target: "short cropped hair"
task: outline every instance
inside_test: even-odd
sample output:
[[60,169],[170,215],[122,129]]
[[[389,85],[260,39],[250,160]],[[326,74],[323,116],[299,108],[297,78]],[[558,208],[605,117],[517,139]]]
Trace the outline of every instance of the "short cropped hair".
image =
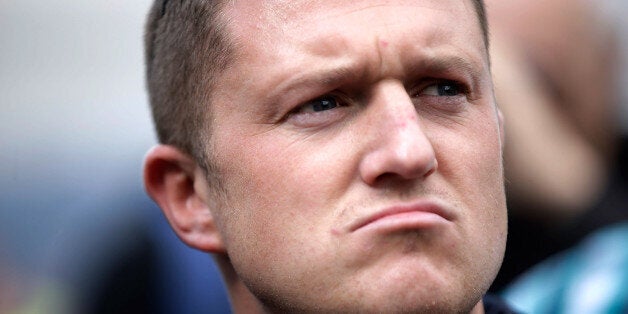
[[[203,0],[157,0],[153,4],[148,16],[145,35],[145,50],[147,85],[151,110],[159,142],[175,146],[199,161],[205,161],[203,126],[207,123],[210,107],[209,100],[216,78],[230,62],[231,50],[225,35],[223,19],[219,17],[223,1]],[[205,163],[199,162],[204,168]]]
[[[206,145],[211,134],[203,134],[202,130],[207,128],[211,111],[211,93],[218,76],[232,60],[233,47],[229,41],[225,29],[225,19],[220,17],[225,0],[156,0],[149,12],[145,36],[145,49],[147,84],[151,109],[159,142],[175,146],[193,157],[207,173],[210,159],[205,153]],[[486,47],[488,48],[488,29],[483,0],[472,0],[478,16]]]

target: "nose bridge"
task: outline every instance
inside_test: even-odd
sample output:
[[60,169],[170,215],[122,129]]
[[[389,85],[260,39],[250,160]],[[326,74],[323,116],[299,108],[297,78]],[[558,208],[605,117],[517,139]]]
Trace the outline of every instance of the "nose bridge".
[[392,81],[381,82],[375,90],[371,101],[375,111],[376,111],[375,118],[378,122],[380,134],[379,135],[383,137],[384,143],[393,144],[397,150],[403,150],[417,148],[415,144],[422,140],[427,140],[423,131],[420,119],[414,104],[410,98],[402,84]]
[[375,87],[371,96],[369,105],[372,111],[371,123],[372,133],[370,148],[362,160],[361,170],[363,179],[369,184],[373,183],[385,174],[410,179],[427,175],[435,170],[436,162],[434,150],[422,124],[420,117],[416,110],[415,106],[401,83],[393,80],[381,82]]
[[[390,123],[388,127],[395,136],[392,138],[402,141],[398,144],[405,144],[404,147],[408,145],[408,140],[416,140],[423,137],[423,132],[419,118],[413,103],[411,101],[407,101],[403,100],[396,100],[394,107],[390,106],[390,110],[384,110],[388,113],[387,118]],[[398,103],[403,101],[403,104]]]

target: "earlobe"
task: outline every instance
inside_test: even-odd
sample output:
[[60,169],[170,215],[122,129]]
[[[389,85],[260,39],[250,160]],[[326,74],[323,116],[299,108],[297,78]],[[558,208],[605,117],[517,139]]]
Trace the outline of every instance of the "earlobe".
[[173,229],[181,240],[190,246],[205,252],[224,253],[225,249],[212,212],[214,204],[210,198],[208,184],[201,167],[189,156],[173,146],[167,145],[157,145],[146,154],[144,165],[144,182],[147,192],[161,208]]

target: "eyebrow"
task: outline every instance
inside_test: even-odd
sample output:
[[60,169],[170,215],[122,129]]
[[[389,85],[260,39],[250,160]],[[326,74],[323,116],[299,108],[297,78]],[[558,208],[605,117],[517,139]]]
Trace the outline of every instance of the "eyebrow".
[[[270,98],[277,99],[293,92],[301,93],[305,90],[310,90],[318,93],[337,88],[337,87],[359,79],[361,77],[366,74],[365,71],[356,66],[356,64],[346,63],[336,65],[332,65],[328,67],[295,73],[285,79],[280,79],[272,90],[268,95]],[[310,95],[313,97],[316,95]]]
[[[404,68],[402,80],[406,80],[416,78],[413,76],[453,74],[463,75],[473,83],[473,88],[477,89],[482,77],[481,65],[466,58],[456,55],[436,55],[434,56],[425,56],[413,58]],[[367,73],[368,69],[359,67],[359,64],[345,64],[338,67],[318,70],[314,72],[305,73],[301,76],[281,82],[279,88],[275,91],[282,93],[291,90],[312,88],[313,89],[328,89],[372,75]]]
[[437,55],[422,58],[406,66],[405,73],[406,78],[412,78],[415,76],[433,75],[436,79],[440,76],[451,76],[466,79],[470,85],[470,87],[474,93],[480,93],[482,83],[487,79],[484,74],[482,62],[469,58],[453,54]]
[[349,65],[341,65],[341,66],[318,70],[300,75],[281,83],[278,90],[282,90],[300,88],[314,88],[312,87],[321,88],[319,87],[328,88],[340,85],[346,82],[357,78],[366,73],[357,73],[365,71],[356,71],[356,67]]
[[440,73],[461,72],[469,75],[474,81],[478,82],[482,76],[480,63],[473,62],[466,58],[456,55],[447,55],[445,56],[434,56],[420,59],[419,61],[406,67],[406,75],[413,73]]
[[302,71],[298,69],[294,69],[291,73],[281,78],[279,78],[267,84],[272,86],[265,95],[265,105],[260,108],[265,108],[263,116],[270,119],[274,120],[278,119],[281,112],[280,107],[272,104],[289,102],[294,103],[300,101],[306,101],[308,97],[313,98],[318,96],[323,93],[329,92],[352,81],[358,80],[360,76],[364,75],[365,71],[356,66],[352,61],[349,62],[341,62],[337,64],[331,64],[327,67]]
[[[354,82],[358,82],[373,75],[369,69],[361,66],[360,60],[351,60],[351,61],[325,67],[311,71],[296,72],[284,79],[277,80],[275,86],[267,95],[268,99],[273,101],[293,99],[305,91],[311,91],[310,97],[315,97],[320,93],[328,92],[340,86],[347,86]],[[397,78],[403,80],[411,80],[419,76],[431,75],[435,76],[452,74],[451,75],[463,76],[470,81],[474,90],[478,89],[482,75],[479,64],[461,56],[436,54],[432,56],[423,55],[415,57],[406,63],[402,76]],[[272,117],[279,112],[268,112]]]

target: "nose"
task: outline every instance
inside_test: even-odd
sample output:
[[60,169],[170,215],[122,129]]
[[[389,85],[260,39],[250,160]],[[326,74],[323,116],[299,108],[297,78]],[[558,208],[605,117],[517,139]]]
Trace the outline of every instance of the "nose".
[[426,134],[415,106],[402,84],[393,82],[381,82],[375,89],[369,100],[369,105],[368,142],[368,147],[359,164],[359,170],[362,180],[369,185],[375,185],[384,180],[409,180],[425,178],[436,171],[437,163],[434,149],[430,140]]

